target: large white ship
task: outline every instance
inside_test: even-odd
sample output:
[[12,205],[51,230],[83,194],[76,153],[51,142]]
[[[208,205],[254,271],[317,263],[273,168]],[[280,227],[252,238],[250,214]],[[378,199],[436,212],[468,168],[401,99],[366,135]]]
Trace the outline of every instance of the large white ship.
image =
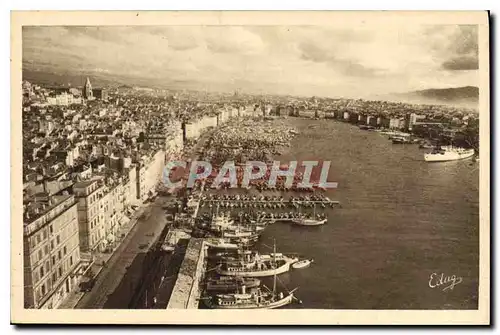
[[441,148],[435,149],[430,153],[424,154],[425,161],[430,162],[439,162],[459,160],[469,158],[474,155],[474,149],[467,149],[450,146],[442,146]]

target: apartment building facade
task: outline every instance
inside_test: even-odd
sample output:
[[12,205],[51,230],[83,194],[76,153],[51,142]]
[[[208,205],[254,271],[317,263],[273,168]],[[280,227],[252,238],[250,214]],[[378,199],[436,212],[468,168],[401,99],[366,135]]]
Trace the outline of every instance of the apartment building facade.
[[28,204],[25,209],[24,224],[24,302],[25,308],[57,308],[77,284],[79,279],[80,258],[77,202],[73,195],[50,196],[46,195],[36,196],[33,202]]

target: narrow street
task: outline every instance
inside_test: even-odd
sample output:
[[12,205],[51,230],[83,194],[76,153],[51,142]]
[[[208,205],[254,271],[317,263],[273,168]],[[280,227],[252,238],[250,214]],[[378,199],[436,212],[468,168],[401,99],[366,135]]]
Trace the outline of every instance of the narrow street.
[[128,279],[132,279],[127,286],[127,290],[120,290],[120,301],[113,303],[114,308],[127,308],[129,302],[132,296],[134,287],[139,284],[142,275],[141,270],[141,264],[148,250],[156,241],[167,223],[165,213],[162,207],[165,198],[161,197],[157,197],[154,203],[148,205],[145,211],[145,217],[140,218],[135,226],[122,242],[112,257],[108,261],[99,275],[95,284],[92,290],[84,295],[75,308],[86,309],[93,309],[104,308],[108,303],[109,297],[116,289],[120,285],[126,273]]

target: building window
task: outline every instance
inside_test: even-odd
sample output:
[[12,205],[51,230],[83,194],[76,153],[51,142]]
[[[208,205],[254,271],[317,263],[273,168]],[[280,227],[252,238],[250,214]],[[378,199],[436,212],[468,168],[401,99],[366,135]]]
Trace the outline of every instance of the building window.
[[58,260],[62,259],[61,258],[61,252],[59,249],[58,254]]
[[74,265],[73,264],[73,259],[71,255],[70,257],[70,266]]
[[49,250],[48,245],[45,245],[44,248],[44,253],[46,256],[49,252]]
[[53,283],[55,283],[57,279],[57,274],[55,273],[52,274],[52,279]]
[[53,234],[53,227],[51,224],[49,227],[50,234]]
[[67,248],[65,245],[63,248],[63,254],[66,255],[67,253]]
[[41,293],[43,297],[46,293],[46,291],[45,284],[42,284],[41,289]]
[[36,237],[37,243],[38,245],[41,241],[41,238],[39,233]]
[[43,232],[43,239],[44,241],[47,237],[47,232],[45,229]]
[[40,278],[43,278],[44,276],[44,270],[43,266],[41,267],[40,268]]
[[38,257],[40,261],[43,257],[43,254],[41,248],[38,252]]
[[53,267],[56,263],[56,257],[54,256],[52,256],[52,261]]
[[56,241],[58,246],[60,243],[60,236],[58,236],[60,235],[56,236]]
[[62,276],[62,269],[60,266],[58,269],[59,276]]
[[51,247],[52,250],[54,248],[54,244],[53,239],[50,243]]

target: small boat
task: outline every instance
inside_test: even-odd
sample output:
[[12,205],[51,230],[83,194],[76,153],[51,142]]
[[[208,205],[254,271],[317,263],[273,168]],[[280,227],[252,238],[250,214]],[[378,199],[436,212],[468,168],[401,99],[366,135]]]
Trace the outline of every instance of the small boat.
[[316,226],[325,224],[327,221],[327,217],[323,215],[316,215],[316,207],[313,203],[314,210],[314,214],[310,217],[306,217],[299,214],[299,217],[292,219],[291,222],[296,225],[307,226]]
[[292,222],[293,224],[305,226],[316,226],[325,224],[327,221],[327,219],[316,219],[300,218],[296,218],[298,219],[293,219]]
[[292,268],[297,269],[305,268],[309,266],[314,261],[312,260],[302,260],[297,262],[293,264],[292,263]]
[[236,244],[237,243],[232,243],[228,240],[223,238],[213,238],[209,239],[206,239],[205,242],[208,247],[215,249],[231,249],[236,250],[240,248],[240,245]]
[[162,250],[166,251],[167,252],[173,252],[175,250],[175,246],[169,245],[162,245]]
[[392,143],[395,144],[407,144],[411,143],[409,139],[404,137],[393,137],[392,139]]
[[430,143],[424,143],[426,142],[422,143],[419,146],[419,148],[424,149],[434,149],[435,147],[436,146]]

